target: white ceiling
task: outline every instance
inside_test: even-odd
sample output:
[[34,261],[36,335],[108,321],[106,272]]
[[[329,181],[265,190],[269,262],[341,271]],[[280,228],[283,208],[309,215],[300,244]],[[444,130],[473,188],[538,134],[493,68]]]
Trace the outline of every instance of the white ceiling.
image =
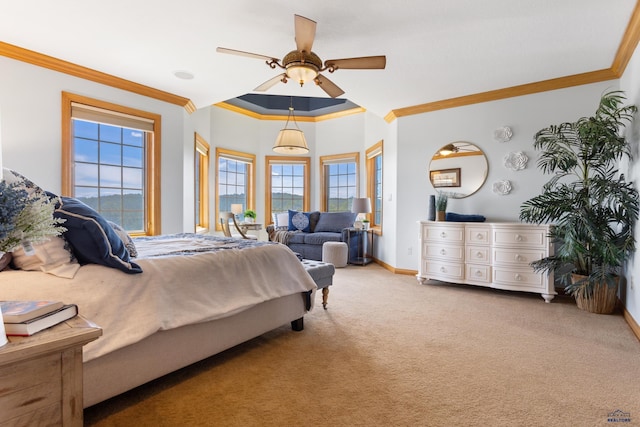
[[[22,1],[0,0],[0,41],[45,54],[190,99],[198,108],[252,92],[254,88],[282,71],[270,69],[262,60],[216,53],[218,46],[281,58],[294,48],[294,13],[317,21],[317,31],[313,49],[323,60],[385,54],[387,58],[386,70],[338,70],[333,74],[323,73],[345,91],[344,97],[374,113],[383,116],[395,109],[611,67],[636,2],[632,0],[406,0],[389,1],[361,0],[315,2],[296,0],[158,0],[154,1],[130,0],[89,1],[85,0],[46,0]],[[267,93],[291,96],[327,97],[324,92],[313,85],[299,86],[291,82],[272,87]],[[177,71],[186,71],[196,76],[191,80],[180,80],[173,75]]]

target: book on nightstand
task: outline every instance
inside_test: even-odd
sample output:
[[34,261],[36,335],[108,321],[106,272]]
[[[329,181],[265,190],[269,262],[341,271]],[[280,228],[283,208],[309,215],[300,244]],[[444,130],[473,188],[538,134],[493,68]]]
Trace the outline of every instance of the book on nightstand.
[[9,323],[5,320],[4,324],[6,335],[11,336],[29,336],[38,332],[56,325],[74,317],[78,314],[78,309],[76,304],[68,304],[54,311],[24,322],[16,323]]
[[2,318],[5,323],[21,323],[52,312],[64,307],[64,302],[54,301],[23,300],[25,301],[0,301],[0,309],[2,313]]

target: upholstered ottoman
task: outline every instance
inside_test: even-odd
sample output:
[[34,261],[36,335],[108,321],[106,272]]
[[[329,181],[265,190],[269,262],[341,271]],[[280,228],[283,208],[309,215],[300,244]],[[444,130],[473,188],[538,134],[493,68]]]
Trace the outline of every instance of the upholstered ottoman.
[[333,264],[313,260],[303,259],[301,262],[318,287],[318,289],[322,289],[323,303],[323,308],[326,309],[329,291],[328,287],[332,285],[333,276],[335,272],[335,268]]
[[333,264],[337,268],[346,267],[348,259],[348,245],[344,242],[338,242],[330,241],[324,243],[322,249],[322,261],[324,262]]

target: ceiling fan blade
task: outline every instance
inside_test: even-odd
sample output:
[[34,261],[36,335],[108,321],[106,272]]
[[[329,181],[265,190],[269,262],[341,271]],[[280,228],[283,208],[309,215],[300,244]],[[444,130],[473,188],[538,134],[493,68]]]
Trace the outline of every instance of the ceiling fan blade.
[[384,69],[386,65],[386,56],[382,55],[380,56],[359,57],[353,58],[336,59],[326,60],[325,63],[325,68],[342,69]]
[[327,78],[322,75],[323,74],[318,74],[315,80],[319,87],[324,90],[327,94],[333,98],[340,96],[345,93],[345,92]]
[[276,84],[282,81],[283,78],[286,77],[286,73],[282,73],[282,74],[276,76],[268,80],[260,85],[253,90],[256,91],[265,91],[269,89]]
[[295,35],[295,39],[298,51],[311,52],[316,32],[316,22],[314,21],[299,15],[294,15]]
[[219,47],[217,47],[216,50],[219,53],[231,54],[236,55],[248,57],[257,59],[261,59],[267,61],[274,61],[279,62],[279,59],[272,57],[253,53],[237,50]]

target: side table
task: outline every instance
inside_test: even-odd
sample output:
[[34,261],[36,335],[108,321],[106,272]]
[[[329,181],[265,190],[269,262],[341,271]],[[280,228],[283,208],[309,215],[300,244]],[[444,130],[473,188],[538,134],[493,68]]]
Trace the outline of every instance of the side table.
[[345,230],[347,235],[347,243],[349,254],[348,263],[356,265],[367,265],[373,261],[373,229],[363,229],[349,228]]
[[79,315],[55,326],[27,337],[9,337],[9,343],[0,348],[0,382],[2,390],[0,394],[0,425],[40,425],[83,426],[83,387],[82,346],[102,336],[102,329]]

